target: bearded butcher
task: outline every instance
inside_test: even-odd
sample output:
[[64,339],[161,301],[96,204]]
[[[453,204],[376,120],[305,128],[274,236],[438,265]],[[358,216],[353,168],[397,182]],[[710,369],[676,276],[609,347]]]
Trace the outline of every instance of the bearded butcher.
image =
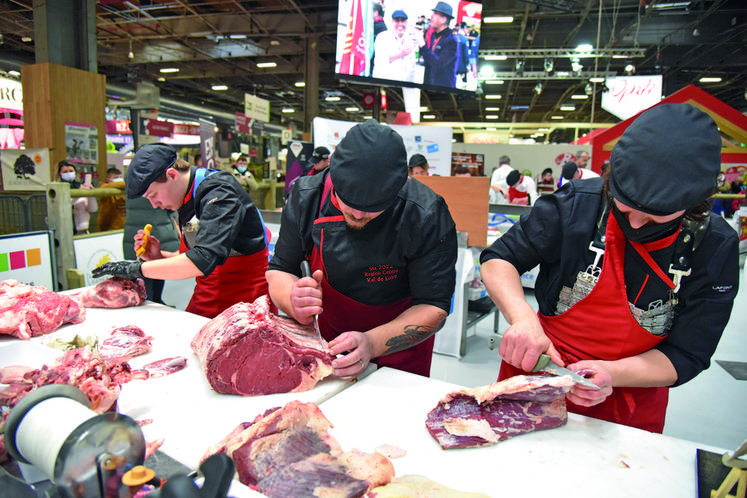
[[110,262],[97,267],[92,273],[94,277],[112,275],[130,279],[143,277],[166,280],[177,280],[195,277],[196,285],[186,311],[212,318],[237,302],[252,302],[258,297],[267,294],[267,285],[264,275],[267,268],[269,256],[268,247],[269,233],[258,210],[249,195],[231,173],[192,166],[178,157],[175,149],[167,144],[155,143],[142,146],[133,158],[126,174],[126,194],[129,199],[144,197],[156,208],[178,210],[181,233],[181,244],[178,252],[162,251],[158,238],[139,230],[134,238],[135,251],[145,246],[142,260]]
[[[301,178],[294,184],[283,212],[280,233],[267,274],[271,299],[280,309],[303,324],[310,324],[317,313],[319,325],[332,353],[339,356],[332,364],[338,377],[358,374],[371,362],[429,377],[435,333],[442,327],[449,312],[454,287],[457,246],[455,224],[443,199],[426,186],[407,175],[407,153],[402,139],[393,129],[369,119],[349,130],[332,154],[329,168],[321,174]],[[309,260],[313,276],[301,278],[300,263]]]
[[[721,164],[721,134],[710,116],[687,104],[663,104],[643,112],[628,127],[611,152],[610,167],[604,177],[571,181],[553,194],[539,197],[531,212],[481,254],[482,276],[490,295],[510,324],[498,349],[503,360],[498,378],[502,379],[532,370],[541,354],[548,354],[554,362],[583,374],[601,389],[576,385],[567,396],[569,411],[658,433],[663,432],[669,389],[686,383],[707,368],[731,313],[738,286],[738,236],[721,217],[709,215],[708,199],[714,191]],[[536,313],[524,297],[519,275],[540,265],[535,292],[540,311]]]

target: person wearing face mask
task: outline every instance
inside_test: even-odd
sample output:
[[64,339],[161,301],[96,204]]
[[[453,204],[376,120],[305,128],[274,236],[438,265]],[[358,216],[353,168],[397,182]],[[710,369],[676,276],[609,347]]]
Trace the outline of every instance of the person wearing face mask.
[[[72,197],[73,222],[74,234],[77,235],[88,234],[90,219],[90,213],[98,211],[98,204],[95,197]],[[77,179],[77,170],[75,165],[71,162],[67,160],[63,160],[58,163],[58,176],[60,181],[70,184],[70,189],[80,189],[89,190],[93,188],[92,184],[82,183]]]
[[252,172],[248,168],[248,156],[245,154],[241,154],[236,161],[236,163],[230,166],[227,170],[233,174],[233,175],[245,190],[250,191],[255,191],[259,189],[258,184]]
[[[721,134],[710,116],[687,104],[661,104],[644,112],[629,125],[611,152],[610,167],[603,177],[570,182],[557,192],[538,198],[531,212],[481,254],[482,276],[490,296],[510,323],[498,349],[503,360],[499,380],[531,371],[541,354],[548,354],[554,362],[581,373],[598,386],[598,390],[576,384],[567,396],[569,411],[659,433],[663,431],[669,388],[685,384],[707,368],[729,318],[738,288],[738,235],[721,217],[709,215],[708,199],[714,192],[721,162]],[[524,297],[519,275],[540,264],[535,290],[539,310],[536,314]]]

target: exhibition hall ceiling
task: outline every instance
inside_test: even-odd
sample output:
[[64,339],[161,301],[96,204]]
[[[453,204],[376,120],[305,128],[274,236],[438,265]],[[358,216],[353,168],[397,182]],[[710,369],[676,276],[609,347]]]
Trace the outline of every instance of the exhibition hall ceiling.
[[[589,83],[592,77],[622,76],[634,66],[635,75],[662,75],[664,96],[693,83],[742,112],[747,110],[747,11],[743,0],[485,0],[481,17],[513,17],[511,23],[483,23],[481,32],[479,70],[482,76],[477,94],[468,96],[428,91],[422,92],[423,121],[482,123],[590,123],[613,123],[619,120],[600,107],[603,84]],[[155,83],[162,97],[232,114],[243,109],[244,94],[252,94],[270,101],[273,123],[295,121],[303,130],[304,114],[304,82],[310,44],[315,46],[319,79],[319,116],[336,119],[361,120],[372,111],[363,106],[363,95],[375,92],[374,86],[344,82],[335,78],[338,13],[338,0],[201,0],[99,1],[96,8],[98,68],[113,88],[134,88],[140,82]],[[0,0],[0,70],[35,62],[33,0]],[[405,111],[401,88],[385,87],[389,112]],[[579,45],[591,45],[592,51],[572,62]],[[700,82],[703,77],[720,79],[713,82]]]

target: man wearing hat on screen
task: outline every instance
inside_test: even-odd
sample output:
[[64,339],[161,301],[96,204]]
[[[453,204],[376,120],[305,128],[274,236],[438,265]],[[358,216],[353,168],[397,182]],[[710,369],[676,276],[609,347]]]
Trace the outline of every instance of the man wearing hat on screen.
[[269,236],[260,214],[249,195],[230,172],[193,167],[177,156],[175,149],[167,144],[155,143],[142,146],[134,156],[126,173],[125,186],[128,199],[143,197],[149,200],[153,207],[178,211],[181,234],[181,246],[179,252],[162,251],[159,239],[140,230],[135,236],[134,251],[143,248],[142,260],[110,262],[97,267],[92,273],[95,278],[111,275],[129,279],[146,278],[165,280],[178,280],[196,277],[195,289],[186,311],[212,318],[239,301],[252,302],[258,297],[267,294],[267,285],[264,276],[269,259],[268,246]]
[[[455,282],[455,267],[457,248],[455,224],[443,199],[422,183],[408,180],[406,150],[402,139],[393,129],[369,119],[349,130],[332,155],[330,167],[323,174],[300,178],[294,185],[282,215],[281,230],[267,274],[271,298],[280,309],[301,323],[310,324],[317,313],[319,325],[332,353],[343,356],[332,361],[337,376],[357,375],[371,362],[429,376],[434,337],[448,315]],[[305,260],[310,261],[313,277],[301,278],[300,263]]]
[[408,15],[402,10],[395,10],[392,15],[392,21],[393,29],[382,32],[375,40],[374,61],[374,68],[372,74],[374,78],[402,81],[414,81],[414,76],[416,61],[415,54],[417,44],[412,33],[407,31],[408,23]]
[[422,39],[418,41],[420,48],[419,54],[423,57],[425,65],[424,78],[423,84],[454,88],[456,84],[456,68],[457,70],[459,40],[450,28],[449,24],[453,18],[453,7],[445,1],[439,1],[432,10],[430,27]]
[[[540,197],[526,216],[481,254],[482,276],[490,295],[510,324],[500,344],[501,365],[500,380],[532,369],[541,353],[549,355],[556,363],[581,373],[601,389],[576,384],[567,396],[568,411],[656,432],[663,431],[669,388],[686,383],[707,368],[729,318],[738,288],[738,234],[719,216],[710,216],[708,199],[714,191],[721,164],[721,134],[711,117],[689,104],[661,104],[642,113],[628,127],[612,150],[609,169],[604,177],[572,182],[554,193]],[[540,264],[535,290],[539,314],[525,300],[519,275]]]
[[311,157],[310,162],[312,166],[306,176],[312,176],[326,169],[329,165],[330,151],[327,147],[321,146],[315,148],[313,152]]

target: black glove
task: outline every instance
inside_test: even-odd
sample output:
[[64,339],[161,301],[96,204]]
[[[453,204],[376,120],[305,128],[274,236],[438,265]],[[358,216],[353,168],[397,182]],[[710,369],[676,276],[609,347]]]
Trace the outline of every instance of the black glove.
[[114,276],[130,280],[135,280],[139,278],[144,278],[141,269],[142,261],[136,260],[123,260],[125,261],[108,262],[93,269],[92,275],[95,279],[107,275]]

